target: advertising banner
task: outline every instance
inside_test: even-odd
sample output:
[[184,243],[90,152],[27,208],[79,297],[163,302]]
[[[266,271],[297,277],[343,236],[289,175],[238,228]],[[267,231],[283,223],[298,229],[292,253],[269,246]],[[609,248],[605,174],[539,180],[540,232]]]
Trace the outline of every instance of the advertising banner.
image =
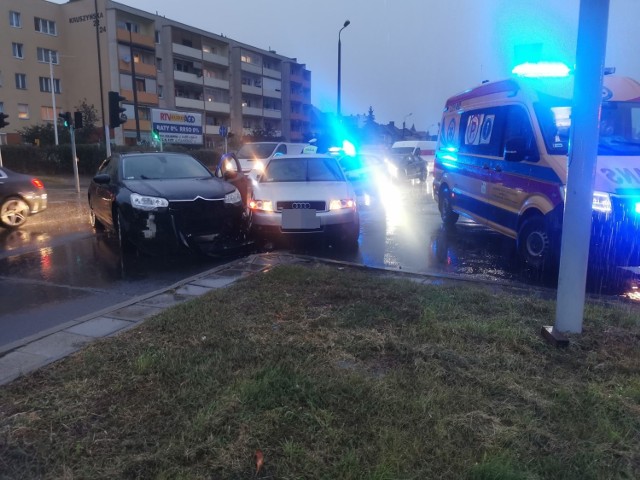
[[152,129],[158,131],[163,144],[184,144],[199,145],[203,144],[203,138],[202,117],[201,113],[183,112],[159,109],[151,109],[152,121]]

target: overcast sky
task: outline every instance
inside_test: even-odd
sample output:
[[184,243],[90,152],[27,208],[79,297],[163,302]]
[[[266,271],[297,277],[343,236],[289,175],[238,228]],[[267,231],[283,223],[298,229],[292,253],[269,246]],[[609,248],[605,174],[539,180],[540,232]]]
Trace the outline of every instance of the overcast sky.
[[[342,31],[342,114],[366,114],[371,105],[378,123],[393,121],[400,127],[405,118],[408,127],[414,124],[418,130],[426,130],[438,121],[446,98],[488,79],[495,80],[508,76],[514,64],[514,47],[525,44],[542,44],[542,56],[574,64],[580,0],[206,0],[123,0],[119,2],[264,49],[272,49],[305,64],[312,74],[312,103],[323,111],[336,112],[338,33],[347,18],[352,23]],[[606,66],[616,66],[618,73],[640,78],[640,56],[637,49],[640,44],[640,0],[610,0],[609,31]]]

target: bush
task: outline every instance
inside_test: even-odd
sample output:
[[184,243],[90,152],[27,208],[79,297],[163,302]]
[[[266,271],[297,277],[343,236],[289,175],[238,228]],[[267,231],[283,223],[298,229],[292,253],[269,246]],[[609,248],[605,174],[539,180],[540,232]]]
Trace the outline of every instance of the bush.
[[[8,145],[2,147],[2,157],[4,166],[17,172],[40,175],[73,174],[73,167],[71,149],[71,145],[63,145],[43,147],[38,147],[31,145]],[[91,144],[76,145],[76,152],[78,159],[78,171],[80,175],[93,175],[106,157],[106,149],[102,146]],[[210,168],[216,166],[221,155],[218,151],[201,149],[193,150],[178,146],[167,145],[165,151],[183,152],[192,155]],[[144,150],[139,147],[127,147],[120,146],[113,147],[113,151],[123,152]]]

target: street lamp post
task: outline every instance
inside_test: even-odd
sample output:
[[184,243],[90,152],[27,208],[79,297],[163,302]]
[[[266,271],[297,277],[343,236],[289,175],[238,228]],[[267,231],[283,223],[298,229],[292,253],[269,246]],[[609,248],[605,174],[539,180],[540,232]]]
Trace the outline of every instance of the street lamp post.
[[412,113],[408,113],[410,114],[405,115],[403,121],[402,135],[403,141],[405,137],[406,119],[411,116],[412,116]]
[[134,114],[136,130],[136,136],[137,144],[139,145],[141,140],[138,107],[137,89],[135,67],[135,63],[133,53],[132,30],[132,24],[127,21],[127,28],[129,31],[129,41],[130,55],[132,78],[133,99],[134,107]]
[[343,25],[343,27],[339,30],[338,51],[338,68],[337,91],[337,116],[341,118],[341,40],[340,36],[343,29],[350,25],[350,21],[346,20]]

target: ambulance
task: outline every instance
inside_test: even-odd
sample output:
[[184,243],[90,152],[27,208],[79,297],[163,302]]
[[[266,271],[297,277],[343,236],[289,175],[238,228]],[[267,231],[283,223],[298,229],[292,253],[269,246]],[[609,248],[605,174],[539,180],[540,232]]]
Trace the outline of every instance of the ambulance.
[[[485,83],[451,97],[445,104],[434,164],[433,196],[438,205],[442,221],[447,226],[453,225],[462,215],[516,240],[518,252],[526,263],[537,270],[558,265],[567,175],[573,82],[573,75],[567,74],[562,76],[526,76]],[[640,246],[640,83],[630,78],[605,74],[603,82],[597,165],[592,208],[593,213],[591,253],[618,265],[637,265]]]

